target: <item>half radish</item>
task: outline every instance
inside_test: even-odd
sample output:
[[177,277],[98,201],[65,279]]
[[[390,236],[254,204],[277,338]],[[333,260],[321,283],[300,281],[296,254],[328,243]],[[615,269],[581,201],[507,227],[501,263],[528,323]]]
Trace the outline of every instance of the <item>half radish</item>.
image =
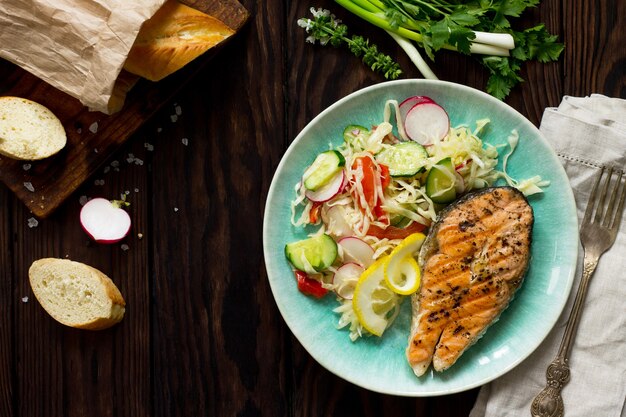
[[403,123],[409,110],[417,104],[431,102],[435,103],[430,97],[424,96],[411,96],[400,103],[399,107],[401,119]]
[[404,125],[406,133],[411,139],[425,146],[432,144],[434,140],[442,139],[447,135],[450,128],[450,121],[448,115],[444,109],[433,101],[429,102],[423,102],[415,104],[407,113],[404,121]]
[[345,299],[351,300],[353,297],[355,287],[361,275],[365,269],[361,266],[355,263],[347,263],[338,268],[333,277],[333,281],[337,295]]
[[310,200],[314,202],[325,202],[331,199],[342,191],[347,183],[347,179],[345,174],[343,170],[341,170],[325,185],[315,191],[307,190],[305,192],[306,197]]
[[120,207],[129,203],[123,201],[112,201],[102,198],[94,198],[87,202],[82,208],[80,214],[80,221],[83,228],[88,235],[94,240],[99,243],[111,244],[121,241],[128,233],[131,226],[131,220],[129,214]]
[[354,262],[360,265],[364,268],[368,268],[374,261],[373,257],[374,255],[374,249],[366,242],[354,236],[350,236],[339,240],[338,243],[341,246],[343,254],[343,263]]

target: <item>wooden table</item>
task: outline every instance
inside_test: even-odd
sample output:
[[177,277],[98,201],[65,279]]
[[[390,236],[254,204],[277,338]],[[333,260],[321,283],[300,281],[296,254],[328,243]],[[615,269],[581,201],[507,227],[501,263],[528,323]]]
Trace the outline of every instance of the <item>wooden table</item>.
[[[0,187],[0,416],[355,416],[467,416],[478,390],[436,398],[399,398],[372,393],[343,381],[317,364],[294,338],[283,321],[272,298],[263,262],[261,227],[266,194],[275,169],[285,149],[307,122],[336,100],[360,88],[383,81],[346,50],[305,44],[305,34],[295,23],[299,17],[308,16],[309,6],[329,8],[346,22],[353,33],[364,34],[399,61],[407,77],[418,76],[401,50],[383,33],[347,13],[330,0],[310,2],[244,0],[243,4],[253,13],[249,23],[175,99],[145,124],[106,165],[119,161],[119,170],[101,171],[89,180],[51,216],[32,228],[27,225],[31,215],[6,187]],[[540,7],[525,15],[527,25],[542,21],[568,45],[558,64],[527,64],[522,74],[527,81],[513,92],[507,102],[538,125],[545,107],[558,105],[563,95],[583,96],[594,93],[626,97],[626,3],[606,0],[544,0]],[[33,260],[51,256],[83,261],[106,272],[118,284],[128,303],[126,318],[114,328],[99,332],[80,331],[59,325],[41,310],[30,289],[26,272]],[[128,191],[133,228],[124,248],[119,244],[107,246],[90,243],[79,224],[80,196],[113,198]],[[433,66],[440,78],[482,88],[488,75],[471,59],[442,52]]]

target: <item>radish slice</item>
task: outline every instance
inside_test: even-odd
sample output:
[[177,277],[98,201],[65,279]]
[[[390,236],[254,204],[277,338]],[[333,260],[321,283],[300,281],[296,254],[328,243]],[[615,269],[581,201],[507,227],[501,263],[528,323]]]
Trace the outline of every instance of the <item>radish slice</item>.
[[448,115],[442,107],[433,102],[425,102],[414,105],[408,112],[405,119],[405,130],[407,135],[413,140],[423,145],[431,145],[434,139],[441,139],[446,136],[450,128],[450,123]]
[[335,286],[335,291],[337,295],[345,299],[351,300],[353,298],[354,290],[359,279],[364,270],[364,268],[355,263],[347,263],[338,268],[333,277],[333,283]]
[[129,203],[117,201],[112,202],[103,198],[94,198],[86,203],[82,208],[80,214],[80,221],[83,228],[90,237],[97,242],[108,244],[119,242],[128,234],[131,224],[131,220],[129,214],[119,206]]
[[427,103],[429,102],[434,103],[434,100],[426,96],[413,96],[404,100],[399,106],[400,113],[401,119],[403,123],[409,110],[417,104],[423,103]]
[[354,236],[350,236],[339,240],[338,244],[342,247],[343,253],[343,262],[354,262],[360,265],[364,268],[368,268],[374,261],[373,257],[374,255],[374,249],[366,242]]
[[322,211],[322,215],[325,223],[327,225],[326,232],[335,237],[340,238],[350,236],[354,234],[354,232],[348,223],[345,219],[344,214],[344,207],[338,205],[330,207],[327,211]]
[[315,191],[307,190],[305,192],[306,197],[310,200],[314,202],[325,202],[331,199],[335,196],[339,194],[345,187],[347,180],[343,170],[335,175],[328,183]]

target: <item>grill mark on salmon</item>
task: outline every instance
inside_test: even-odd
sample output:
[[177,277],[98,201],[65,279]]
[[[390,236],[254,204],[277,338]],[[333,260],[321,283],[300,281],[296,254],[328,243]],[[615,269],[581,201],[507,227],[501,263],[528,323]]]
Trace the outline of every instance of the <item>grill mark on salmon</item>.
[[521,284],[529,264],[531,237],[534,218],[532,209],[521,192],[511,187],[494,187],[484,189],[463,197],[441,212],[438,220],[433,226],[420,252],[419,263],[422,269],[422,284],[420,289],[412,298],[413,315],[409,342],[406,352],[408,361],[417,376],[424,375],[431,363],[436,371],[442,371],[452,366],[467,348],[472,345],[497,318],[508,305],[514,293]]

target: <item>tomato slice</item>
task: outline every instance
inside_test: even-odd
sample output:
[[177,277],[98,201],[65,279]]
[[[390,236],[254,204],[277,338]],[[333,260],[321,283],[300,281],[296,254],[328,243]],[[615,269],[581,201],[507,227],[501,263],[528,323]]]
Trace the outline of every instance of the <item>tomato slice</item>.
[[304,272],[299,270],[295,270],[295,274],[299,291],[306,295],[310,295],[317,298],[322,298],[328,293],[327,289],[323,288],[321,282],[311,278]]
[[[377,197],[377,192],[378,180],[380,180],[380,185],[383,190],[388,186],[391,180],[388,167],[382,164],[376,164],[372,157],[366,156],[355,158],[352,168],[354,171],[360,169],[363,173],[363,177],[361,180],[361,186],[363,191],[363,195],[370,211],[378,218],[386,217],[386,214],[382,208],[381,203]],[[366,207],[361,206],[361,201],[355,194],[355,198],[363,211]]]
[[403,239],[414,233],[419,233],[426,229],[425,225],[415,222],[414,222],[405,228],[400,228],[392,226],[389,226],[384,229],[378,226],[371,224],[366,234],[381,239],[385,238],[390,239]]
[[309,223],[312,224],[317,224],[319,219],[319,215],[322,204],[322,203],[318,202],[314,202],[309,213]]

